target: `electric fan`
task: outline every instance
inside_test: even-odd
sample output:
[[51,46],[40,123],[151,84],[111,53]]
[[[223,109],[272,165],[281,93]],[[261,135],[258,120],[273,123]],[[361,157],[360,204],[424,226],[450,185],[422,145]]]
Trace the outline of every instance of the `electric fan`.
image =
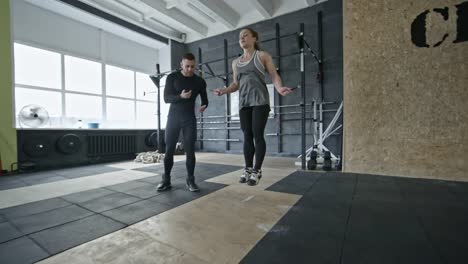
[[42,127],[48,124],[49,122],[49,115],[47,111],[42,107],[38,105],[31,104],[23,107],[20,111],[18,115],[19,122],[21,127],[25,127],[34,128]]

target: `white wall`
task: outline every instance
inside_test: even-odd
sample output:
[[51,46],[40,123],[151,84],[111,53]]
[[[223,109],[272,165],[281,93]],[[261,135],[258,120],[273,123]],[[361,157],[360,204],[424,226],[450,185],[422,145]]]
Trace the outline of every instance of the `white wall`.
[[115,65],[126,66],[134,69],[138,69],[146,73],[155,73],[155,65],[159,60],[159,51],[133,42],[119,37],[110,33],[104,32],[103,35],[103,40],[105,43],[103,46],[103,59],[106,63]]
[[12,10],[12,26],[13,40],[20,43],[27,44],[43,48],[63,52],[72,55],[100,61],[118,66],[149,73],[155,73],[155,64],[159,62],[161,64],[166,63],[159,61],[158,49],[149,47],[132,41],[94,27],[41,8],[21,0],[10,1]]
[[171,47],[169,44],[168,46],[163,48],[159,49],[159,54],[158,52],[159,57],[160,69],[161,72],[170,71],[171,69]]

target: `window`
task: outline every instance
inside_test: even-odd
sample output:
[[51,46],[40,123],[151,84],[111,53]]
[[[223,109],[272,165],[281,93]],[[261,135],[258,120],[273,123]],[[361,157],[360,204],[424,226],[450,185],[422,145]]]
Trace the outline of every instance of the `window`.
[[[152,129],[157,128],[157,89],[147,73],[138,72],[110,65],[103,67],[103,63],[15,43],[15,110],[17,114],[25,105],[36,104],[47,110],[51,121],[45,128],[76,128],[80,119],[83,123],[83,127],[87,127],[86,122],[99,122],[102,128],[132,129],[139,128]],[[161,127],[165,127],[169,105],[165,104],[161,97]],[[165,78],[161,79],[161,95],[164,90]],[[17,127],[22,127],[17,121]]]
[[[136,76],[136,100],[137,98],[136,107],[136,127],[141,128],[157,128],[157,88],[151,79],[149,75],[137,72],[135,76]],[[163,111],[164,103],[163,98],[161,98],[161,112]],[[161,88],[163,90],[164,80],[160,80]],[[161,121],[161,128],[165,127],[165,122]]]
[[[155,102],[157,99],[157,88],[156,86],[151,79],[149,75],[137,72],[136,75],[136,99],[145,100],[149,100]],[[161,85],[164,85],[161,80]]]
[[239,120],[239,92],[235,92],[230,94],[231,112],[231,120]]
[[[163,94],[164,96],[164,88],[163,86],[160,90],[161,96],[161,104],[160,108],[161,116],[161,128],[165,128],[166,126],[167,121],[167,117],[169,113],[170,104],[166,104],[164,101]],[[165,78],[164,78],[164,82],[162,82],[163,80],[160,80],[162,81],[160,82],[165,84]]]
[[54,91],[49,91],[16,87],[15,91],[15,95],[17,99],[15,101],[16,115],[25,106],[32,104],[38,105],[44,108],[48,113],[50,117],[60,117],[62,114],[62,108],[61,93]]
[[134,98],[135,94],[135,89],[134,72],[129,70],[124,69],[117,67],[106,65],[106,93],[108,96],[112,96],[128,98]]
[[274,107],[275,105],[274,95],[276,92],[273,84],[267,84],[267,88],[269,93],[270,111],[271,110],[269,114],[270,118],[274,117],[275,109]]
[[133,121],[135,118],[135,102],[132,100],[128,100],[111,98],[107,98],[107,120],[110,121]]
[[101,64],[96,62],[91,61],[70,56],[65,56],[65,89],[68,91],[74,91],[86,93],[102,94],[102,71]]
[[15,84],[34,86],[55,89],[61,89],[61,54],[20,44],[14,43]]
[[67,117],[73,117],[79,119],[83,119],[102,120],[102,100],[100,96],[93,96],[76,94],[72,94],[68,93],[65,98],[66,114]]
[[[140,128],[157,128],[157,106],[155,103],[145,102],[137,102],[136,106],[137,110],[136,115],[136,126]],[[161,122],[161,127],[165,126],[166,125],[162,123],[162,119]]]

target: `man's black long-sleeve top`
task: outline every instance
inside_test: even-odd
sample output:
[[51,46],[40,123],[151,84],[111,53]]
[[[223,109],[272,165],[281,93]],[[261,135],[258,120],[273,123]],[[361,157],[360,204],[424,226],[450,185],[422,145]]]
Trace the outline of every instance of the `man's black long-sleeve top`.
[[[171,104],[169,111],[169,116],[180,118],[184,118],[195,117],[195,104],[196,98],[199,94],[201,98],[201,105],[208,106],[208,101],[206,89],[206,84],[205,80],[198,76],[194,75],[189,77],[185,77],[180,71],[169,74],[167,78],[164,90],[164,101]],[[183,90],[189,91],[190,90],[192,91],[190,99],[185,99],[180,96]]]

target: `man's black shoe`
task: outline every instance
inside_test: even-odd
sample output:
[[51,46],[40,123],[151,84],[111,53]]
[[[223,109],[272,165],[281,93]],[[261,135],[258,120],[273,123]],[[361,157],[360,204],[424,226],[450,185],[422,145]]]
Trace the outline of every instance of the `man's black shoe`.
[[187,189],[188,187],[189,191],[194,192],[199,192],[200,190],[198,186],[196,185],[194,181],[189,181],[191,180],[187,181]]
[[168,190],[172,188],[171,183],[169,182],[162,182],[158,184],[156,189],[157,189],[158,192],[160,192]]

